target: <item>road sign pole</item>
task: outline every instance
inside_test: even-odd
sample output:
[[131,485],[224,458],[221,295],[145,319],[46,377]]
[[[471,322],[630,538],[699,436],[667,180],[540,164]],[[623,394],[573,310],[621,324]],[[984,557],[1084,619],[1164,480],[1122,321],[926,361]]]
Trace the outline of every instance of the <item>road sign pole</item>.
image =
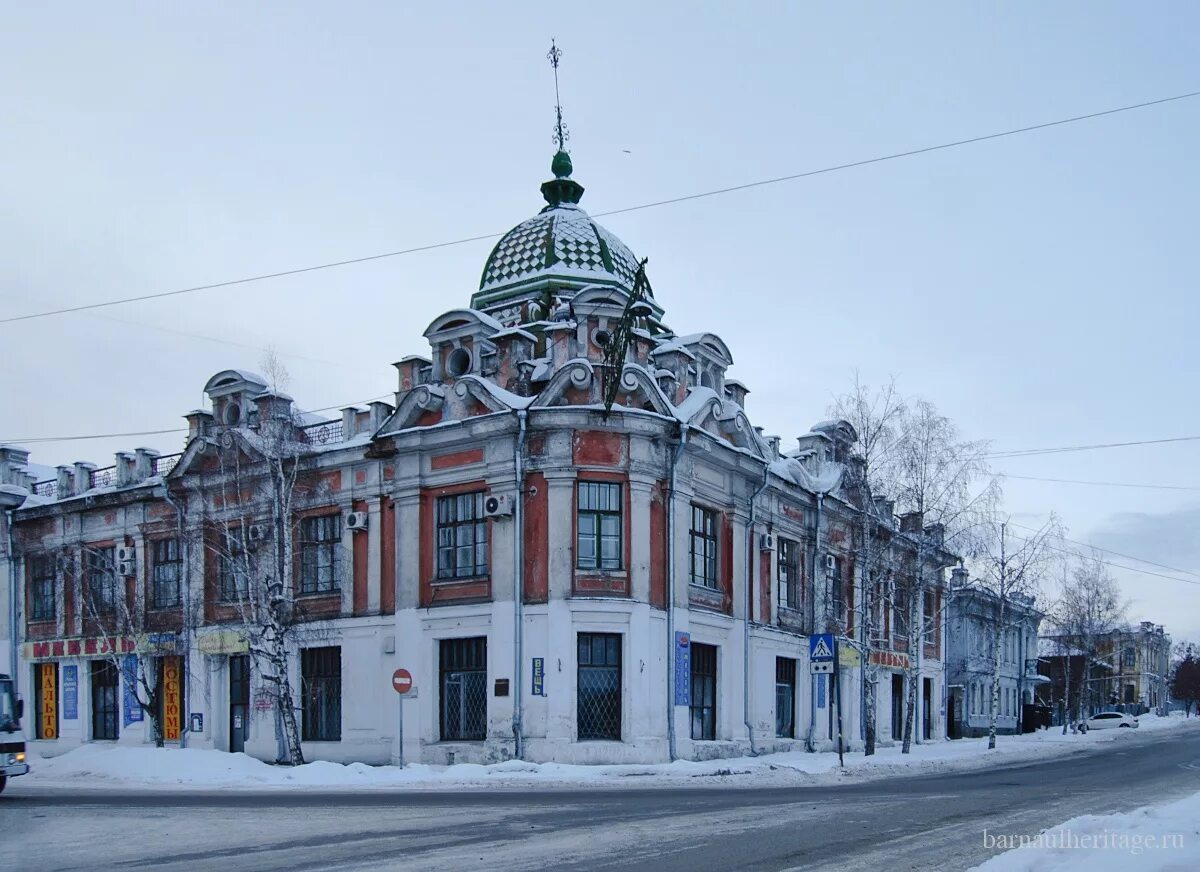
[[835,648],[835,655],[833,664],[834,702],[837,708],[837,722],[839,765],[844,768],[844,763],[842,697],[842,683],[840,678],[841,668],[840,659]]
[[404,769],[404,756],[403,743],[404,739],[403,722],[403,715],[404,695],[398,695],[399,714],[398,723],[398,759],[400,768]]

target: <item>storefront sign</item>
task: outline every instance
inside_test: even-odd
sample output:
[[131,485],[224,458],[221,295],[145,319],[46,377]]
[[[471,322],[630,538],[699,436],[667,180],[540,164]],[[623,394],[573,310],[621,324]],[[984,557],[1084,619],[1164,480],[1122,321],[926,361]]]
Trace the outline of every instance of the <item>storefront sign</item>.
[[544,685],[544,658],[535,656],[532,660],[532,670],[531,693],[535,696],[545,696]]
[[686,632],[677,631],[675,635],[675,660],[674,664],[675,672],[675,704],[683,706],[691,705],[690,682],[690,635]]
[[64,665],[62,671],[62,717],[66,720],[78,720],[78,665]]
[[903,653],[888,651],[873,651],[870,655],[870,661],[872,664],[891,668],[904,669],[909,668],[909,659],[907,654]]
[[171,656],[162,659],[162,676],[163,698],[162,706],[163,718],[163,738],[167,741],[179,741],[182,730],[182,678],[181,657]]
[[190,728],[191,732],[198,733],[203,732],[203,713],[191,713],[190,718]]
[[144,716],[137,695],[137,687],[138,659],[137,655],[129,654],[122,660],[123,712],[124,726],[143,721]]
[[41,709],[39,713],[40,721],[39,739],[57,739],[58,714],[57,703],[57,663],[43,663],[38,666],[40,686],[40,693]]
[[248,640],[244,633],[232,630],[220,630],[202,635],[197,638],[197,648],[200,653],[210,655],[225,655],[247,653],[249,649]]

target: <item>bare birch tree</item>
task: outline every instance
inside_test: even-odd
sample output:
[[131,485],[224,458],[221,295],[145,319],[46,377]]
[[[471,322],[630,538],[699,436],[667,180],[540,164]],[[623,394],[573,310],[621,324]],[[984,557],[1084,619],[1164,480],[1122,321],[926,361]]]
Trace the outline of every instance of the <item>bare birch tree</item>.
[[[1092,702],[1098,697],[1092,672],[1100,660],[1101,646],[1124,623],[1128,605],[1122,596],[1117,582],[1098,552],[1079,556],[1069,576],[1065,577],[1059,597],[1051,611],[1055,634],[1060,643],[1078,650],[1083,660],[1083,674],[1075,720],[1082,719],[1085,702]],[[1072,714],[1067,714],[1065,721],[1072,721]],[[1067,666],[1069,671],[1071,661],[1068,655]]]
[[926,615],[924,595],[940,586],[943,566],[931,571],[930,562],[943,550],[971,556],[978,551],[982,527],[1000,500],[1000,487],[987,462],[987,442],[962,440],[954,423],[928,401],[918,400],[907,408],[898,425],[900,433],[892,474],[898,510],[916,514],[921,528],[908,534],[907,541],[913,552],[911,568],[898,578],[898,595],[907,616],[905,623],[908,653],[907,680],[902,753],[910,753],[916,717],[921,645],[946,606]]
[[869,756],[875,754],[877,734],[877,688],[879,667],[870,657],[880,639],[878,620],[889,589],[885,576],[888,563],[888,545],[880,533],[892,526],[891,512],[885,509],[890,466],[893,462],[898,439],[897,427],[905,413],[905,405],[893,381],[876,389],[865,385],[856,371],[850,390],[838,397],[830,408],[830,416],[849,422],[855,429],[858,439],[848,473],[850,488],[857,493],[859,528],[855,536],[856,560],[860,574],[861,593],[859,603],[861,636],[860,640],[865,698],[864,715],[864,755]]
[[1000,710],[1000,680],[1003,645],[1008,634],[1022,625],[1021,617],[1014,618],[1014,606],[1018,598],[1034,599],[1040,594],[1043,578],[1051,563],[1053,542],[1061,535],[1057,519],[1053,517],[1031,536],[1009,538],[1007,520],[992,524],[993,538],[984,542],[985,552],[980,556],[985,571],[975,579],[975,586],[987,594],[995,609],[994,613],[989,613],[988,630],[992,667],[989,718],[988,749],[996,747],[997,722]]

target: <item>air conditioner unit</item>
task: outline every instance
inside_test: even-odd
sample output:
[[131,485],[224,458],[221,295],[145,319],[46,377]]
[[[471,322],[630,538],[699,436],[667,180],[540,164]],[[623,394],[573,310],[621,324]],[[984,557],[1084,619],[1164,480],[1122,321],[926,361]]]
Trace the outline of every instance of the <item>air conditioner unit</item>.
[[485,517],[493,518],[498,517],[511,516],[514,511],[514,504],[511,495],[489,495],[485,498],[484,505],[484,513]]
[[260,543],[267,540],[269,531],[268,526],[261,524],[251,524],[246,529],[246,540],[250,543]]
[[132,577],[136,575],[136,565],[134,560],[120,560],[117,564],[118,574],[125,577]]
[[825,566],[828,571],[835,571],[838,566],[838,560],[836,556],[832,555],[826,555],[825,560]]
[[776,546],[774,534],[768,533],[760,535],[760,550],[767,551],[773,551]]
[[346,521],[347,529],[359,531],[368,529],[368,512],[349,512]]
[[116,557],[118,562],[131,562],[135,560],[135,547],[131,546],[121,546],[116,549]]

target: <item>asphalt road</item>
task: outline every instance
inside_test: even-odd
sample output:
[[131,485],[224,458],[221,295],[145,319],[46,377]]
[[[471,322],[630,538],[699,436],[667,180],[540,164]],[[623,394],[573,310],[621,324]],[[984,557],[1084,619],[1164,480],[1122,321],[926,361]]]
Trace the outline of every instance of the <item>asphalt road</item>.
[[845,786],[755,789],[725,785],[687,789],[594,789],[548,791],[344,793],[150,792],[69,791],[12,784],[0,800],[0,868],[19,870],[305,870],[412,869],[417,870],[524,869],[743,870],[820,869],[853,870],[966,869],[990,857],[983,834],[1031,834],[1080,814],[1119,811],[1200,791],[1200,735],[1135,735],[1068,758],[960,774],[894,778]]

